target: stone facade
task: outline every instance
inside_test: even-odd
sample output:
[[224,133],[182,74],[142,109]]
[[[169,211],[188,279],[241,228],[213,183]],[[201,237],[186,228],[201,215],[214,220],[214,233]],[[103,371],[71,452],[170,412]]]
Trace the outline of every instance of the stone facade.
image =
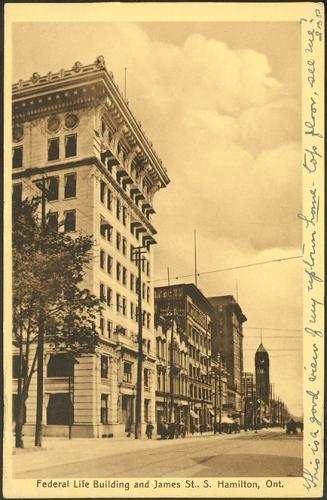
[[[64,221],[64,229],[72,234],[89,234],[94,236],[93,260],[86,272],[84,286],[101,298],[104,312],[98,322],[100,342],[96,355],[83,356],[73,368],[69,376],[60,376],[60,366],[46,348],[45,366],[44,435],[64,435],[68,433],[69,424],[56,421],[56,414],[65,413],[70,400],[73,405],[72,435],[98,437],[105,435],[125,435],[134,431],[137,358],[138,351],[137,338],[138,327],[137,288],[142,286],[143,338],[143,391],[142,420],[144,429],[146,421],[155,420],[156,341],[154,332],[153,247],[156,231],[152,223],[154,194],[169,183],[166,170],[115,83],[112,73],[107,71],[101,55],[94,63],[86,66],[76,63],[72,69],[41,77],[35,73],[30,80],[13,85],[13,187],[15,196],[30,197],[39,193],[34,181],[46,176],[47,187],[52,194],[46,205],[47,212],[54,221]],[[25,433],[32,432],[35,422],[35,402],[36,380],[33,376],[28,400]],[[144,246],[140,284],[138,280],[138,268],[132,257],[132,248]],[[59,376],[49,375],[47,362],[58,365]],[[49,373],[58,373],[51,368]]]

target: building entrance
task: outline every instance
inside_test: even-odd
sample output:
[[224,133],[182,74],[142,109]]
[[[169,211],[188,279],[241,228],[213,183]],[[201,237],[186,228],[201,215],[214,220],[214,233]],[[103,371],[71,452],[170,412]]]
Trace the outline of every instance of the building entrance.
[[133,406],[134,408],[133,401],[133,396],[127,395],[123,395],[122,398],[122,416],[123,422],[125,425],[125,431],[127,432],[131,432],[132,430],[132,425],[134,421],[133,414]]

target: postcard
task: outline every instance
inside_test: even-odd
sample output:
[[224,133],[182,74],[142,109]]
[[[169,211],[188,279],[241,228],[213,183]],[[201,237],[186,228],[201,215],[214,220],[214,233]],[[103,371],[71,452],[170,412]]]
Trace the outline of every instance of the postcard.
[[5,498],[314,498],[323,496],[324,424],[324,5],[316,2],[245,3],[159,2],[22,3],[6,2],[4,9],[5,37],[5,200],[4,381],[5,407],[3,480]]

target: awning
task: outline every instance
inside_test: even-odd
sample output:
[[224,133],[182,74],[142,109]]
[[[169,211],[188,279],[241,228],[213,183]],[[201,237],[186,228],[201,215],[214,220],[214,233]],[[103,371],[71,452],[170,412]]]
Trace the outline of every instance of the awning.
[[267,423],[271,422],[270,421],[268,418],[264,417],[263,418],[263,422]]
[[199,418],[199,414],[198,416],[193,410],[190,410],[190,413],[191,417],[196,419]]
[[[221,423],[226,424],[234,424],[234,420],[228,417],[224,416],[223,416],[221,420]],[[217,417],[217,421],[219,424],[219,417]]]

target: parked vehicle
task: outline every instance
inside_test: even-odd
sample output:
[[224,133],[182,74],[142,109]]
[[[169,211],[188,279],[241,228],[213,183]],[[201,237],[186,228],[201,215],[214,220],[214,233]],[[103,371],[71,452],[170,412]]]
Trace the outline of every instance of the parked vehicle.
[[290,435],[292,435],[290,434],[296,435],[298,431],[297,430],[297,426],[296,422],[292,419],[287,423],[286,428],[286,433]]

